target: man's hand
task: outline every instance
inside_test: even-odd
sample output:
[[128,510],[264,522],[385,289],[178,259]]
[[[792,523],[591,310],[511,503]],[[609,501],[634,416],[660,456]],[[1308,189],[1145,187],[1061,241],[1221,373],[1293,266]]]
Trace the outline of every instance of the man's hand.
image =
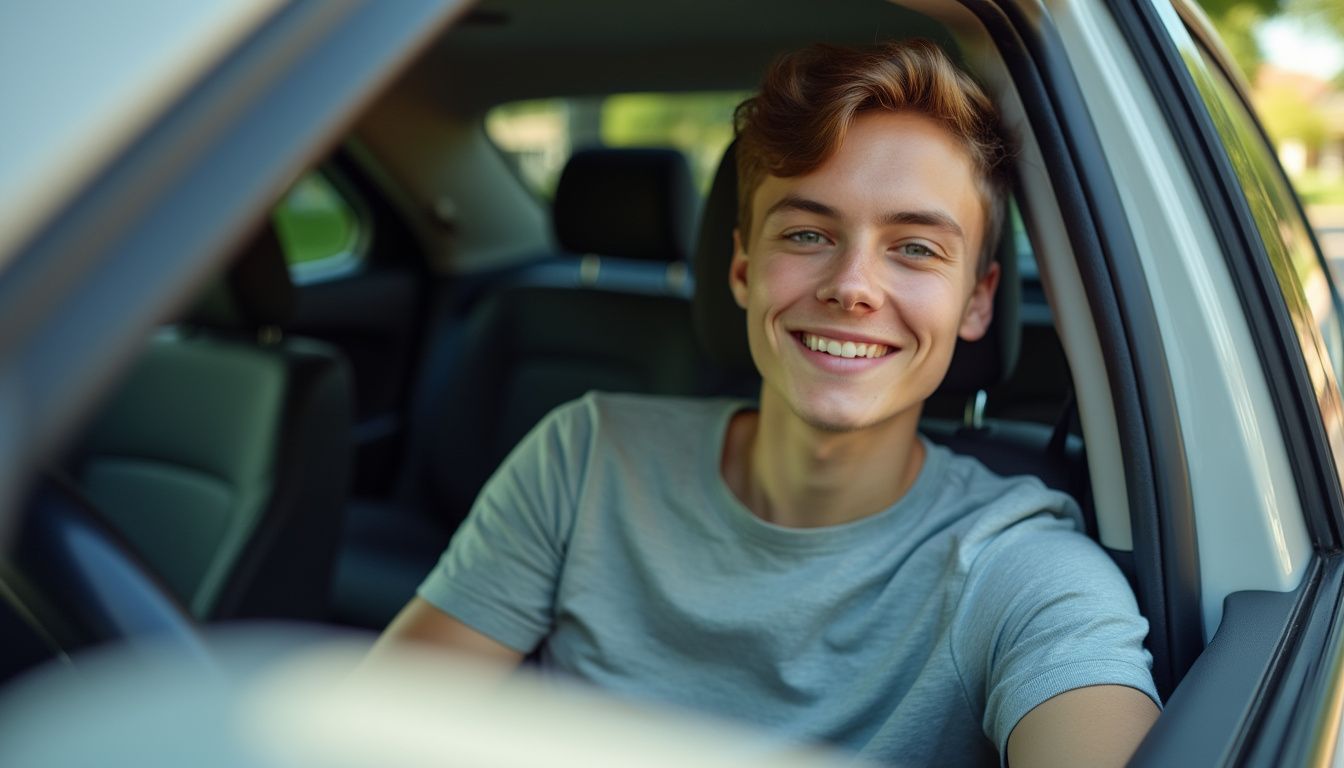
[[1010,768],[1037,768],[1043,766],[1122,766],[1128,761],[1158,716],[1158,709],[1148,696],[1132,688],[1113,684],[1075,689],[1058,695],[1037,706],[1021,719],[1010,735],[1007,746]]

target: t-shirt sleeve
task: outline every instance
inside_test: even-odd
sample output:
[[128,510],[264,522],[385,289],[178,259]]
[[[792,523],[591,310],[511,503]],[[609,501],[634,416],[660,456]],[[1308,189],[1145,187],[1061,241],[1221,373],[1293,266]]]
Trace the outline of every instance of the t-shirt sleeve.
[[964,630],[953,648],[964,678],[975,678],[980,685],[967,695],[984,702],[983,731],[1005,756],[1008,737],[1021,718],[1042,702],[1069,690],[1096,685],[1123,685],[1142,691],[1160,706],[1151,672],[1151,656],[1142,645],[1149,628],[1122,573],[1098,545],[1074,529],[1072,522],[1046,513],[1022,521],[1001,534],[980,553],[970,569],[960,606]]
[[592,432],[590,397],[559,407],[542,420],[516,447],[487,482],[441,559],[417,590],[419,596],[474,629],[519,652],[530,653],[552,629],[557,582],[562,566]]

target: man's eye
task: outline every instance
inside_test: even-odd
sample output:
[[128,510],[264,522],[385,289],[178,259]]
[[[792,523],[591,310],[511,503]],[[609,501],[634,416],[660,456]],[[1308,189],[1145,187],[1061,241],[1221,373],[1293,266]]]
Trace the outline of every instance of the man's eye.
[[824,243],[824,239],[818,232],[807,230],[786,234],[785,238],[796,243],[806,245],[818,245]]
[[919,259],[927,258],[935,256],[934,251],[927,246],[919,243],[906,243],[898,246],[898,251],[904,256]]

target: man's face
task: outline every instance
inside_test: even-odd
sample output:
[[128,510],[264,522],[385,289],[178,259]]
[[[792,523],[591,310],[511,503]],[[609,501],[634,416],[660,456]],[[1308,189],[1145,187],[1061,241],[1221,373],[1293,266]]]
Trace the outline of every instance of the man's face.
[[849,431],[877,424],[901,413],[914,414],[945,376],[958,335],[970,341],[982,337],[990,320],[998,266],[978,280],[976,274],[985,217],[969,156],[954,137],[934,121],[914,113],[869,112],[856,117],[837,153],[812,173],[790,178],[767,176],[753,194],[749,247],[744,249],[738,232],[729,281],[738,303],[746,309],[751,353],[765,384],[763,399],[778,398],[806,423],[830,431]]

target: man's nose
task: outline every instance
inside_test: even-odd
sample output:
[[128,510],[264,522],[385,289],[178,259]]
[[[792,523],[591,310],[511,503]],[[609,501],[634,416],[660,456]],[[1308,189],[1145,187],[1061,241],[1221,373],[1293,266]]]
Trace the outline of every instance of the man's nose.
[[821,301],[847,311],[871,311],[882,307],[884,295],[877,280],[876,270],[880,257],[871,253],[871,248],[851,246],[836,254],[835,260],[817,291],[817,298]]

